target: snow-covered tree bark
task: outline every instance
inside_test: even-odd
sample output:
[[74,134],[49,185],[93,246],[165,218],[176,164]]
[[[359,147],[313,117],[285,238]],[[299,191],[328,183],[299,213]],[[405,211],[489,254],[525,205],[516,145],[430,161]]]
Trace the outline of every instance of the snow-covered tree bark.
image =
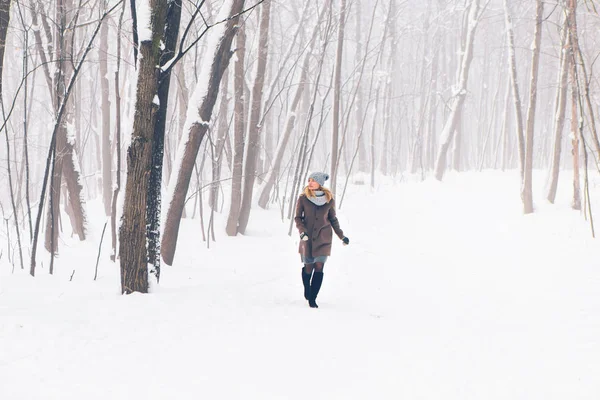
[[246,157],[245,161],[244,176],[243,194],[238,225],[238,232],[244,234],[248,225],[252,203],[253,196],[254,184],[256,177],[256,167],[260,149],[260,128],[258,125],[260,121],[264,82],[268,52],[269,35],[271,0],[267,0],[261,4],[261,16],[260,25],[258,57],[256,71],[256,75],[252,92],[249,124],[248,127]]
[[464,46],[464,53],[461,64],[453,98],[451,99],[450,111],[441,134],[440,144],[435,169],[435,178],[441,181],[447,166],[447,152],[454,138],[455,132],[461,115],[462,109],[467,93],[467,86],[470,67],[473,56],[473,47],[476,29],[481,16],[479,0],[472,0],[469,7],[469,11],[467,33]]
[[208,41],[209,45],[206,51],[209,61],[202,64],[199,75],[201,79],[196,86],[192,100],[192,107],[188,107],[188,114],[184,136],[180,143],[168,190],[168,208],[161,246],[163,261],[168,265],[172,265],[176,247],[180,222],[184,207],[187,193],[196,158],[202,141],[210,123],[213,109],[217,99],[221,80],[224,72],[227,68],[232,54],[230,50],[233,39],[238,28],[239,15],[244,5],[244,0],[229,0],[223,5],[217,21],[227,20],[227,22],[211,27],[208,33]]
[[[161,207],[161,195],[163,168],[165,134],[171,76],[171,68],[160,72],[159,77],[157,97],[159,106],[156,115],[154,130],[152,157],[152,165],[149,186],[147,219],[148,217],[148,257],[158,281],[160,277],[160,229]],[[162,68],[175,57],[181,16],[182,0],[172,0],[168,2],[166,14],[166,22],[162,52],[159,63]]]
[[[82,192],[83,187],[80,181],[80,168],[74,148],[75,144],[74,132],[69,132],[69,127],[72,123],[74,108],[73,100],[68,100],[66,104],[65,112],[60,124],[56,139],[56,146],[50,191],[50,205],[47,216],[45,248],[53,255],[57,250],[60,215],[60,205],[62,176],[64,176],[68,192],[68,197],[65,201],[73,230],[80,240],[85,240],[85,224],[86,220]],[[56,26],[55,35],[57,54],[56,60],[58,65],[55,69],[54,84],[56,100],[55,105],[55,111],[58,115],[58,108],[66,97],[67,82],[73,77],[73,38],[76,21],[75,17],[76,13],[71,0],[58,0],[56,8]],[[49,271],[53,272],[52,261]]]

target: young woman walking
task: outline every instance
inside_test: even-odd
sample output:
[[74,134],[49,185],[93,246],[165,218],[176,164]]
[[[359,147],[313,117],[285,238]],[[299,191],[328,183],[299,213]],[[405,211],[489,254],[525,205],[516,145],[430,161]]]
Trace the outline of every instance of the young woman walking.
[[304,265],[302,269],[302,278],[304,289],[304,296],[311,308],[318,308],[316,301],[323,279],[323,271],[324,265],[330,255],[333,235],[332,229],[346,246],[350,242],[341,229],[336,215],[335,204],[331,191],[323,186],[329,175],[323,172],[314,172],[309,176],[307,185],[297,200],[295,216],[295,222],[300,234],[299,252]]

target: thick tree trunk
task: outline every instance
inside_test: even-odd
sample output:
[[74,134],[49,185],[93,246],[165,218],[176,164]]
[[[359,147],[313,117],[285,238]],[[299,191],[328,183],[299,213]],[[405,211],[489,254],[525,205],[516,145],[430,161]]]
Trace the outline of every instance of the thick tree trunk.
[[238,29],[239,13],[243,10],[244,0],[232,0],[221,7],[227,15],[220,14],[219,21],[229,17],[226,23],[212,27],[208,34],[208,43],[214,43],[207,50],[210,63],[205,64],[207,69],[198,76],[208,77],[208,82],[197,86],[194,98],[202,100],[198,106],[197,114],[190,110],[188,114],[189,127],[187,133],[188,140],[183,140],[180,144],[178,153],[180,158],[176,161],[180,165],[174,168],[168,194],[170,196],[163,237],[161,243],[163,261],[168,265],[172,265],[176,247],[179,228],[192,173],[201,142],[208,129],[214,106],[216,102],[222,77],[229,64],[232,55],[230,51],[233,38]]
[[134,292],[146,293],[148,289],[147,219],[148,203],[148,191],[152,166],[153,146],[156,116],[159,106],[154,100],[157,95],[159,83],[159,66],[167,6],[167,0],[150,0],[151,20],[151,37],[141,38],[138,49],[140,55],[133,129],[131,142],[127,152],[127,174],[122,222],[120,229],[120,245],[119,249],[122,293],[128,294]]
[[[160,71],[157,94],[159,104],[155,121],[152,154],[152,165],[149,185],[147,218],[148,222],[148,258],[158,281],[160,277],[160,233],[162,176],[164,152],[164,144],[171,75],[171,69]],[[181,0],[168,1],[167,16],[164,39],[164,48],[160,57],[159,65],[162,67],[175,57],[179,29],[181,17]]]

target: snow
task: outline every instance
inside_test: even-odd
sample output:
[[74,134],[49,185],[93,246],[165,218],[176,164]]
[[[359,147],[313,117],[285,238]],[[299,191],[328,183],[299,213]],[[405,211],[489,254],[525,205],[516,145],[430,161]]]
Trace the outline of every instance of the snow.
[[[47,274],[47,254],[40,254],[36,278],[17,269],[13,275],[5,254],[0,260],[0,399],[307,399],[493,399],[596,400],[600,393],[600,291],[599,247],[581,213],[570,209],[571,186],[569,171],[562,173],[556,205],[545,203],[540,185],[535,193],[536,213],[524,217],[521,212],[518,171],[484,173],[447,173],[442,183],[430,178],[422,183],[408,174],[395,184],[386,180],[372,192],[367,185],[350,186],[337,217],[351,244],[345,247],[335,240],[316,310],[309,308],[302,296],[297,233],[287,237],[288,220],[281,222],[278,206],[269,210],[253,209],[247,235],[230,238],[223,233],[227,215],[216,214],[216,240],[208,250],[202,241],[199,220],[183,219],[174,266],[162,268],[161,281],[149,295],[120,295],[119,267],[109,261],[110,231],[105,233],[97,281],[92,280],[104,220],[101,201],[89,201],[90,239],[84,242],[64,235],[54,277]],[[599,182],[592,182],[594,209],[600,209]],[[535,171],[535,182],[542,182],[545,172]]]

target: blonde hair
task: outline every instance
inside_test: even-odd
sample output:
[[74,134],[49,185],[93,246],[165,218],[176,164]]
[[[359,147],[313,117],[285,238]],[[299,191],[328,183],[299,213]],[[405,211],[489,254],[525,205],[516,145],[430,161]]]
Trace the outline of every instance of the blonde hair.
[[[325,195],[328,203],[329,202],[333,199],[333,193],[328,189],[324,187],[320,186],[318,190],[320,190],[324,192]],[[308,186],[306,186],[303,191],[303,193],[307,198],[310,197],[316,197],[315,191],[311,190]]]

